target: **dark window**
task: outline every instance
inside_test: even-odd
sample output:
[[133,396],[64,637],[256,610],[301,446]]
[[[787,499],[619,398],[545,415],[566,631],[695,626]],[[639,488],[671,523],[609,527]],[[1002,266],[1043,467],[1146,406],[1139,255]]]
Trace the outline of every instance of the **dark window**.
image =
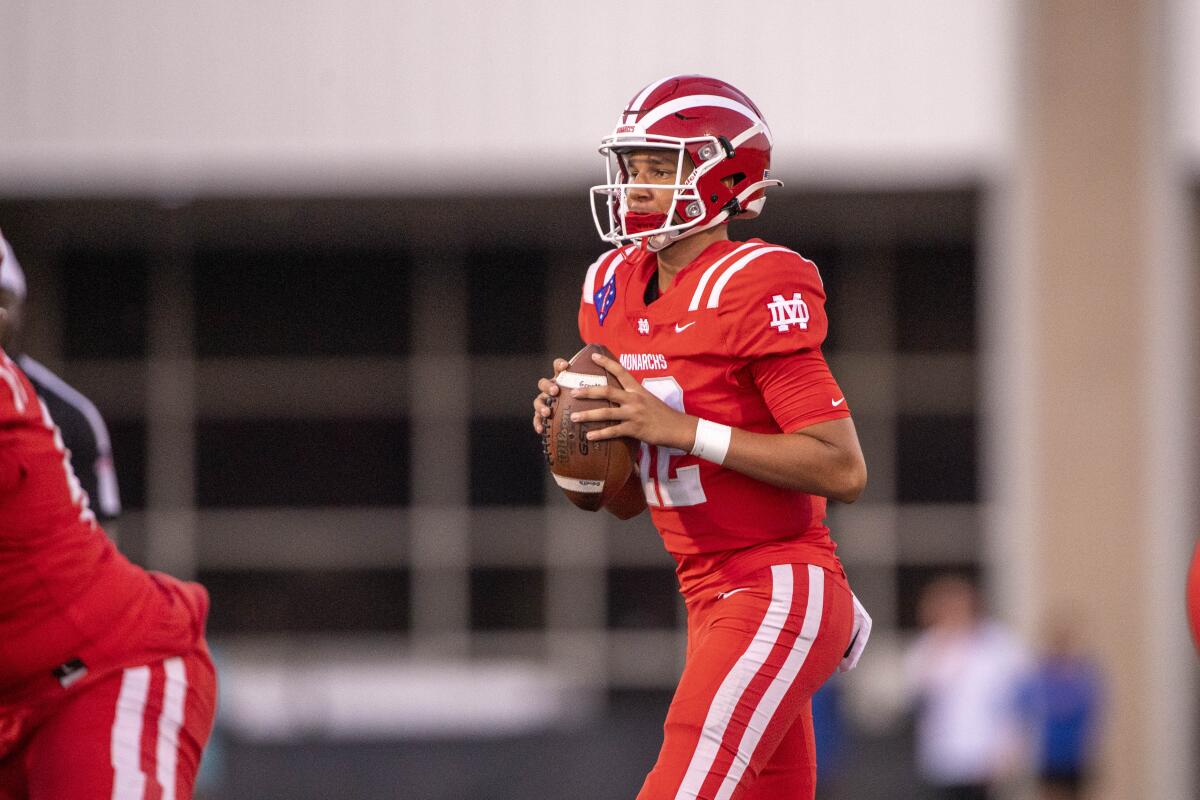
[[145,487],[146,467],[146,426],[144,420],[119,419],[115,420],[109,419],[106,423],[109,433],[113,451],[113,460],[116,470],[121,502],[123,509],[140,509],[145,507],[146,499]]
[[79,249],[66,251],[62,256],[60,272],[64,355],[68,358],[137,358],[146,355],[147,330],[148,258],[145,252],[133,250],[109,251]]
[[197,488],[199,505],[213,507],[264,506],[347,506],[406,505],[409,499],[408,422],[402,419],[340,419],[328,420],[201,420],[197,432]]
[[897,419],[897,501],[912,503],[935,503],[974,502],[977,496],[975,420],[970,417],[900,415]]
[[280,631],[311,632],[406,631],[409,626],[409,577],[406,569],[318,570],[224,570],[202,571],[199,577],[210,593],[211,605],[208,627],[214,633],[263,633]]
[[[542,353],[545,349],[544,289],[547,266],[545,254],[520,248],[471,252],[467,257],[469,309],[468,345],[472,355],[504,355]],[[577,302],[569,298],[562,298],[560,302]],[[580,286],[584,275],[580,272]]]
[[482,568],[472,570],[470,578],[471,591],[470,612],[471,619],[470,623],[473,630],[523,630],[536,629],[544,626],[544,574],[541,570],[525,568]]
[[403,355],[408,353],[410,320],[410,270],[407,255],[399,252],[349,249],[305,250],[262,250],[218,249],[197,252],[195,274],[196,341],[200,357]]
[[[826,293],[825,309],[827,318],[831,320],[851,312],[842,309],[853,302],[853,287],[854,276],[846,274],[836,249],[831,247],[803,246],[795,246],[791,248],[816,265]],[[838,345],[836,326],[830,324],[824,346],[825,350],[837,349]],[[848,288],[842,290],[842,285]]]
[[670,568],[620,567],[608,569],[607,614],[608,627],[623,628],[674,628],[676,624],[676,606],[679,598],[677,578]]
[[[607,694],[609,712],[616,715],[635,714],[661,719],[665,717],[673,697],[673,691],[666,689],[644,689],[619,687],[609,689]],[[648,763],[647,769],[653,765]]]
[[978,588],[981,574],[978,564],[917,565],[901,565],[897,567],[897,603],[899,627],[907,631],[920,628],[920,606],[921,598],[927,586],[935,580],[945,577],[964,578]]
[[539,440],[527,418],[516,419],[473,419],[470,428],[470,500],[473,505],[538,505],[545,499],[544,484],[547,468]]
[[963,245],[911,245],[902,247],[897,251],[896,298],[896,341],[899,352],[972,352],[975,347],[975,254],[972,246]]

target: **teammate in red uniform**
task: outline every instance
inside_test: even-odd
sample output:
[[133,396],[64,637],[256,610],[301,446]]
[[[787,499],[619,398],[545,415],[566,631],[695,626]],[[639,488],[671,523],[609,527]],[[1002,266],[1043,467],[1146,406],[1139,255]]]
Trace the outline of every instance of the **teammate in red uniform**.
[[[612,401],[617,406],[576,416],[613,423],[588,438],[632,437],[642,442],[637,473],[652,518],[674,560],[688,613],[687,661],[666,720],[664,742],[657,762],[642,787],[639,800],[813,798],[815,765],[810,697],[837,668],[852,668],[866,642],[871,621],[853,596],[824,522],[826,498],[852,503],[865,487],[866,469],[845,396],[832,377],[820,349],[827,330],[822,281],[815,265],[788,249],[757,240],[730,242],[726,222],[759,215],[767,187],[781,184],[769,176],[771,133],[751,99],[723,81],[699,76],[673,76],[649,85],[633,98],[600,149],[609,163],[609,182],[592,189],[607,202],[607,225],[596,215],[602,238],[618,246],[591,265],[584,281],[578,326],[584,342],[605,344],[619,359],[596,358],[623,387],[574,388],[565,360],[554,361],[555,379],[540,380],[533,426],[540,433],[560,391]],[[609,509],[627,517],[635,508]]]
[[216,678],[203,636],[209,598],[202,586],[142,570],[123,557],[98,525],[74,473],[58,431],[28,379],[0,349],[0,800],[185,800],[192,796],[192,786],[215,711]]

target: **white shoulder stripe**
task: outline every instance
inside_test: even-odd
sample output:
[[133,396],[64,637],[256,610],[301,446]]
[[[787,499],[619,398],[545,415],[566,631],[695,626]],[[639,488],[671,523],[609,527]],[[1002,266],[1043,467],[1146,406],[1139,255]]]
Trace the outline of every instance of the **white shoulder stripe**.
[[582,288],[582,299],[584,303],[594,305],[594,293],[597,289],[596,278],[598,271],[605,263],[606,259],[610,259],[602,282],[598,285],[603,286],[612,276],[617,268],[625,259],[626,255],[629,251],[629,246],[621,249],[608,251],[589,266]]
[[582,299],[585,304],[594,304],[593,293],[592,287],[594,286],[595,276],[601,264],[608,255],[607,252],[589,266],[585,279],[582,285]]
[[711,277],[715,272],[718,269],[733,257],[751,248],[758,246],[756,243],[745,243],[716,261],[706,269],[702,275],[689,305],[689,311],[696,311],[699,307],[700,301]]
[[625,260],[626,250],[621,250],[614,259],[610,262],[603,279],[601,286],[607,284],[614,274],[618,266]]
[[706,305],[707,308],[718,308],[721,292],[732,276],[763,255],[774,252],[790,252],[787,248],[775,246],[759,248],[744,256],[735,263],[725,269],[714,285]]

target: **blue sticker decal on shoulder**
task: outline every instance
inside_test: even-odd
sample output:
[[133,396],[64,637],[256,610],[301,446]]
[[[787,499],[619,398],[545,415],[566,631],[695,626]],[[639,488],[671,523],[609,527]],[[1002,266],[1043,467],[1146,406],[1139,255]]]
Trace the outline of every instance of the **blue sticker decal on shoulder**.
[[605,319],[615,300],[616,288],[615,283],[616,277],[614,274],[594,295],[594,303],[600,326],[604,324]]

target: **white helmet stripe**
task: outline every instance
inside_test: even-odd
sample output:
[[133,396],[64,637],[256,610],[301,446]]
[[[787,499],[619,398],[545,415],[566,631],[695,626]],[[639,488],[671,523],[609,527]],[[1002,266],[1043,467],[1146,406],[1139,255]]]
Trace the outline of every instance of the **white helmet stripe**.
[[767,137],[769,142],[773,145],[770,133],[764,124],[760,122],[748,128],[731,141],[731,146],[735,149],[758,133],[763,132]]
[[669,75],[646,86],[629,105],[628,109],[635,113],[641,110],[642,105],[655,90],[668,81],[678,78],[678,75]]
[[691,95],[675,99],[655,108],[636,123],[637,127],[644,132],[652,125],[665,117],[680,111],[700,107],[716,107],[729,109],[741,114],[752,122],[763,127],[763,131],[769,141],[773,141],[769,131],[764,121],[760,119],[754,111],[745,105],[734,100],[715,95]]

